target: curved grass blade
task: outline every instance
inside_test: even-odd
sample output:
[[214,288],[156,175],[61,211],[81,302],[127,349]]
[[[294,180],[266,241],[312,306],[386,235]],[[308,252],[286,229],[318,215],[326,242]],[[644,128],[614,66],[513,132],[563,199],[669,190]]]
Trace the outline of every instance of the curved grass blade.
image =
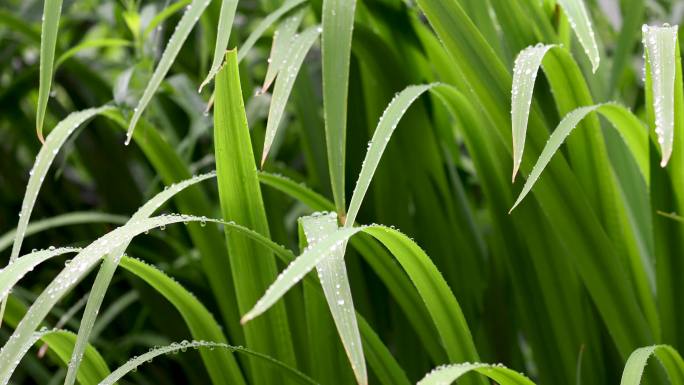
[[419,385],[447,385],[452,383],[462,376],[470,372],[476,372],[487,377],[498,384],[503,385],[535,385],[532,381],[522,374],[507,368],[499,364],[494,365],[482,363],[462,363],[442,366],[434,369],[416,384]]
[[164,215],[145,219],[124,225],[104,235],[86,247],[63,269],[34,302],[9,339],[0,351],[0,379],[5,379],[5,382],[0,381],[4,385],[26,350],[27,340],[40,324],[57,302],[78,283],[103,256],[115,250],[119,245],[144,232],[156,228],[162,228],[168,225],[181,222],[209,222],[222,223],[218,220],[186,215]]
[[345,197],[345,162],[348,88],[352,34],[356,0],[323,0],[322,9],[322,79],[324,116],[326,139],[330,176],[334,200],[338,214],[344,214],[346,204]]
[[196,349],[194,350],[206,349],[213,350],[217,348],[231,352],[243,353],[263,360],[268,363],[281,369],[283,373],[302,384],[316,384],[316,382],[297,370],[285,364],[270,357],[240,346],[232,346],[225,343],[202,341],[183,341],[179,343],[175,342],[169,345],[151,349],[147,352],[132,358],[115,370],[112,373],[99,383],[99,385],[112,385],[121,379],[127,374],[147,362],[148,363],[157,356],[173,353],[184,352],[188,349]]
[[150,80],[147,85],[139,102],[135,109],[127,131],[125,145],[129,144],[134,130],[143,112],[151,100],[154,94],[159,87],[171,67],[183,44],[189,35],[192,29],[199,19],[200,16],[209,4],[211,0],[193,0],[186,10],[173,33]]
[[[354,306],[344,258],[344,248],[336,248],[320,262],[316,266],[320,282],[334,321],[358,383],[364,385],[368,383],[366,365]],[[314,245],[337,230],[337,216],[334,212],[325,214],[302,217],[302,225],[309,247]]]
[[529,193],[544,169],[551,160],[552,156],[556,153],[566,138],[583,119],[592,112],[597,112],[607,118],[622,137],[636,161],[644,178],[648,181],[648,145],[647,134],[639,120],[626,108],[614,103],[609,103],[577,108],[566,115],[553,132],[528,177],[522,190],[509,212],[516,208],[525,196]]
[[684,361],[677,351],[672,347],[668,345],[654,345],[637,349],[631,354],[626,363],[623,372],[620,385],[638,385],[642,383],[642,375],[648,360],[652,355],[656,356],[665,369],[672,384],[680,384],[684,383]]
[[424,301],[436,327],[450,360],[477,360],[478,356],[471,335],[460,307],[444,279],[425,252],[408,237],[394,229],[378,225],[340,228],[306,250],[282,272],[249,312],[242,317],[241,322],[245,323],[265,312],[292,287],[324,259],[337,249],[342,247],[355,233],[364,232],[379,240],[397,259],[415,286]]
[[[72,212],[32,222],[27,225],[24,234],[24,238],[42,231],[62,226],[83,224],[92,223],[101,223],[124,224],[128,218],[123,216],[111,214],[95,212]],[[16,235],[16,228],[6,233],[0,237],[0,252],[3,251],[12,244]]]
[[410,105],[423,93],[437,84],[429,84],[427,85],[416,85],[407,87],[394,97],[385,110],[379,121],[368,148],[357,182],[352,195],[347,216],[344,223],[346,227],[352,226],[355,220],[361,205],[363,199],[370,185],[371,180],[379,163],[383,153],[397,125]]
[[643,25],[642,29],[644,46],[650,70],[650,75],[653,97],[653,109],[655,113],[655,130],[662,153],[661,167],[665,167],[672,153],[674,130],[674,109],[675,67],[677,51],[677,38],[678,26],[670,26],[654,27]]
[[577,37],[592,65],[592,72],[595,73],[599,66],[600,58],[597,42],[587,10],[584,4],[583,0],[558,0],[558,2],[564,10]]
[[522,160],[525,142],[528,121],[535,81],[544,55],[556,45],[538,45],[534,46],[529,46],[519,53],[515,61],[513,73],[513,79],[511,95],[512,141],[513,145],[513,166],[512,181],[514,182]]
[[305,2],[305,0],[287,0],[277,9],[268,15],[258,24],[239,49],[237,60],[241,62],[253,46],[266,30],[282,16],[289,11]]
[[[127,248],[130,242],[124,242],[108,254],[100,268],[93,284],[83,316],[80,323],[77,341],[72,354],[71,362],[68,368],[64,384],[69,385],[74,384],[80,362],[105,295],[121,257]],[[127,223],[132,223],[149,217],[164,203],[186,188],[203,181],[216,176],[215,171],[191,178],[169,186],[141,206]]]
[[[206,340],[224,344],[228,342],[221,328],[212,315],[197,298],[177,282],[158,269],[139,260],[123,256],[121,260],[121,266],[143,280],[152,287],[175,307],[184,320],[189,329],[193,339],[202,341]],[[226,351],[213,352],[207,351],[201,351],[201,356],[213,384],[242,384],[246,383],[234,357]]]
[[213,60],[210,70],[208,74],[199,87],[198,92],[202,91],[203,87],[207,85],[215,76],[219,69],[224,59],[226,50],[228,46],[230,35],[237,6],[239,0],[222,0],[222,3],[219,18],[219,23],[217,31],[216,41]]
[[39,89],[37,106],[36,125],[36,133],[41,142],[44,142],[43,133],[43,124],[48,102],[53,75],[53,68],[55,51],[62,4],[62,0],[45,0],[42,21],[41,35]]
[[262,168],[274,139],[282,118],[287,102],[304,59],[320,33],[320,27],[314,26],[294,37],[292,41],[286,56],[283,61],[279,76],[277,78],[269,110],[267,125],[261,163]]
[[279,26],[274,33],[272,47],[270,56],[268,60],[268,67],[261,90],[262,93],[267,91],[281,68],[283,68],[290,48],[296,35],[296,32],[300,25],[304,16],[304,10],[299,10],[284,20]]
[[91,48],[125,47],[133,45],[130,41],[124,39],[108,38],[102,38],[100,39],[95,39],[87,40],[73,47],[61,54],[55,62],[54,67],[57,68],[64,62],[72,57],[81,51]]
[[51,258],[68,253],[78,252],[82,249],[65,247],[66,248],[56,248],[52,247],[48,249],[36,251],[23,256],[7,266],[0,271],[0,299],[5,300],[16,283],[39,264]]
[[[33,167],[30,172],[30,176],[24,197],[10,257],[9,262],[10,264],[18,257],[31,214],[44,178],[57,153],[66,140],[81,124],[97,115],[113,109],[113,107],[107,106],[103,106],[98,108],[92,108],[72,113],[59,123],[48,136],[36,157]],[[2,317],[6,303],[3,301],[0,307],[0,324],[2,321]]]

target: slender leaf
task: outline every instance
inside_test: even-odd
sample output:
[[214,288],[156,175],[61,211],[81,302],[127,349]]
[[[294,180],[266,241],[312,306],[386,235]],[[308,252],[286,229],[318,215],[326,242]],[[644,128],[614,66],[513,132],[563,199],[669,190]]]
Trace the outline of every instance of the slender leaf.
[[52,80],[54,72],[53,70],[55,51],[62,5],[62,0],[46,0],[44,3],[40,41],[41,45],[40,54],[40,74],[36,121],[36,132],[39,138],[43,143],[43,125],[49,97]]
[[600,60],[599,51],[594,31],[586,8],[584,4],[584,0],[558,0],[558,2],[564,10],[573,29],[592,65],[592,71],[595,73],[599,66]]
[[287,60],[288,53],[304,16],[304,10],[299,10],[288,17],[279,25],[274,34],[271,51],[268,61],[268,67],[261,90],[261,92],[266,92]]
[[470,372],[476,372],[487,377],[501,385],[533,385],[533,382],[523,375],[501,365],[496,365],[480,363],[465,363],[459,364],[448,365],[436,368],[419,381],[416,385],[447,385],[452,383],[462,376]]
[[631,354],[625,365],[620,384],[623,385],[638,385],[642,383],[642,376],[648,360],[654,354],[666,370],[671,384],[680,384],[684,383],[684,361],[676,350],[668,345],[652,345],[654,346],[643,347],[636,350]]
[[231,31],[235,14],[237,8],[238,0],[222,0],[220,14],[213,60],[209,73],[199,87],[199,92],[214,78],[225,58],[225,52],[228,46]]

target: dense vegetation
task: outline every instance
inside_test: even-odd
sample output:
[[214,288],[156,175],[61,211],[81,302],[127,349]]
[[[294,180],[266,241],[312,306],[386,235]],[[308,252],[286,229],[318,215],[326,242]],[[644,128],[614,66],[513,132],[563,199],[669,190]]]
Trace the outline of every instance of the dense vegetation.
[[0,254],[6,267],[0,271],[0,383],[75,384],[297,384],[447,384],[457,380],[465,384],[684,384],[684,280],[684,91],[677,25],[684,11],[679,0],[102,0],[4,0],[0,6]]

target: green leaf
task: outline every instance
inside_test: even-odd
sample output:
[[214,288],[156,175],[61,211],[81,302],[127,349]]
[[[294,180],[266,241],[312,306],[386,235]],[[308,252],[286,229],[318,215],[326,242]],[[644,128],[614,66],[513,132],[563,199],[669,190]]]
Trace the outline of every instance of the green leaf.
[[261,92],[266,92],[284,64],[287,59],[289,51],[297,34],[296,32],[302,22],[304,15],[304,10],[299,10],[288,17],[278,26],[274,33],[271,51],[268,61],[268,67],[261,90]]
[[439,367],[434,369],[416,384],[419,385],[447,385],[452,383],[462,376],[470,372],[476,372],[489,378],[498,384],[503,385],[534,385],[534,383],[526,377],[519,373],[507,368],[500,364],[496,365],[480,363],[465,363],[461,364],[455,364]]
[[676,57],[679,53],[677,49],[677,38],[678,26],[649,27],[645,24],[642,28],[644,45],[646,53],[646,59],[649,63],[651,83],[653,98],[653,109],[655,113],[655,130],[662,154],[661,167],[666,166],[672,153],[674,132],[674,107],[675,69]]
[[587,10],[584,4],[583,0],[558,0],[558,2],[564,10],[573,29],[592,65],[592,71],[595,73],[599,66],[600,58],[597,42]]
[[240,353],[258,358],[282,370],[282,372],[298,382],[304,384],[316,384],[315,382],[302,373],[270,357],[240,346],[233,346],[223,343],[207,341],[182,341],[178,343],[175,342],[169,345],[155,348],[138,356],[132,358],[114,371],[101,382],[100,385],[111,385],[122,378],[131,371],[135,371],[138,367],[161,355],[172,354],[188,351],[186,349],[202,350],[207,349],[212,350],[217,349]]
[[274,139],[282,118],[287,102],[304,59],[321,32],[319,26],[314,26],[294,37],[289,47],[288,54],[284,59],[280,59],[283,63],[276,81],[274,91],[271,100],[261,161],[262,168]]
[[[194,295],[190,293],[182,286],[161,271],[139,260],[127,257],[123,257],[120,262],[122,267],[142,279],[173,304],[183,318],[190,331],[193,339],[227,344],[226,338],[221,330],[221,326],[216,321],[213,316]],[[245,384],[241,371],[234,357],[225,350],[209,351],[202,350],[200,353],[213,384]]]
[[78,53],[84,50],[92,48],[123,47],[132,46],[130,41],[122,39],[110,38],[101,38],[99,39],[90,39],[83,42],[73,47],[61,54],[58,58],[55,63],[55,68],[59,67],[62,63],[69,59]]
[[529,175],[522,190],[509,212],[515,208],[530,191],[546,166],[568,136],[586,116],[593,112],[599,112],[612,123],[615,128],[625,141],[636,161],[645,180],[648,180],[648,161],[647,134],[640,121],[626,108],[614,103],[606,103],[593,106],[581,107],[574,110],[567,114],[552,133],[538,160]]
[[[36,157],[34,164],[29,174],[29,179],[22,204],[11,253],[9,263],[14,262],[19,255],[30,217],[40,189],[49,168],[56,156],[59,150],[67,139],[81,124],[99,114],[102,114],[114,108],[109,106],[103,106],[98,108],[92,108],[72,113],[63,120],[59,122],[52,132],[48,136]],[[5,304],[4,300],[0,306],[0,322],[1,322]]]
[[653,354],[657,357],[665,369],[669,377],[671,384],[680,384],[684,383],[684,361],[676,350],[672,347],[668,345],[654,345],[637,349],[631,354],[626,363],[623,372],[620,385],[638,385],[642,383],[642,376],[648,360]]
[[331,234],[306,250],[282,272],[252,309],[243,316],[242,322],[246,322],[260,315],[272,306],[292,287],[325,258],[339,248],[343,247],[350,237],[359,232],[364,232],[374,237],[386,246],[402,266],[425,302],[450,359],[455,360],[477,360],[478,356],[467,325],[459,306],[450,289],[428,256],[410,239],[396,230],[378,225],[359,227],[344,227]]
[[134,110],[127,132],[125,144],[129,144],[138,121],[173,64],[183,44],[201,15],[210,2],[210,0],[193,0],[186,10],[169,40],[160,60],[139,101],[137,106]]
[[[129,242],[123,242],[117,249],[108,254],[101,266],[95,279],[80,323],[76,345],[73,351],[71,362],[69,366],[64,384],[69,385],[74,383],[77,371],[85,348],[107,290],[110,284],[121,257],[128,247]],[[132,223],[149,217],[164,203],[188,187],[216,176],[214,172],[200,175],[169,186],[141,206],[128,222]]]
[[228,46],[230,35],[237,6],[239,0],[222,0],[216,39],[213,61],[209,73],[199,87],[199,92],[214,78],[224,60],[226,50]]
[[53,68],[58,31],[62,5],[62,0],[45,0],[44,5],[41,31],[40,66],[39,92],[38,96],[36,122],[36,132],[39,138],[43,143],[43,125],[49,97],[51,85],[54,73]]
[[330,177],[335,205],[339,214],[343,214],[345,210],[345,161],[346,139],[347,103],[351,46],[356,0],[323,0],[322,11],[322,74],[324,117]]
[[[353,302],[347,271],[344,260],[344,249],[340,248],[334,250],[315,266],[324,292],[327,303],[355,375],[358,384],[368,384],[366,367],[359,329],[356,320],[356,313]],[[302,217],[302,225],[309,247],[313,246],[320,241],[336,231],[338,227],[337,216],[334,212],[326,214]]]
[[[128,218],[123,216],[105,213],[93,212],[78,212],[76,211],[32,222],[28,224],[25,230],[24,237],[25,237],[47,230],[63,226],[96,223],[101,223],[124,224]],[[16,235],[16,229],[7,232],[0,237],[0,252],[3,251],[13,243]]]
[[[214,117],[214,138],[218,185],[222,216],[227,219],[269,237],[269,229],[257,175],[257,171],[242,96],[236,51],[232,50],[227,53],[226,62],[217,75],[215,92],[216,98]],[[262,248],[242,234],[237,234],[225,228],[226,238],[236,290],[238,306],[241,312],[253,304],[277,274],[275,260],[271,252]],[[249,347],[289,364],[294,364],[295,360],[286,311],[281,303],[271,314],[258,322],[245,327],[246,342]],[[266,370],[261,370],[257,362],[252,361],[252,379],[256,382],[263,381],[267,383],[278,382],[276,373]]]
[[537,45],[528,47],[519,53],[515,60],[513,75],[511,106],[513,149],[513,168],[512,181],[515,181],[515,177],[519,169],[522,159],[531,104],[535,81],[543,58],[548,50],[554,47],[554,45]]

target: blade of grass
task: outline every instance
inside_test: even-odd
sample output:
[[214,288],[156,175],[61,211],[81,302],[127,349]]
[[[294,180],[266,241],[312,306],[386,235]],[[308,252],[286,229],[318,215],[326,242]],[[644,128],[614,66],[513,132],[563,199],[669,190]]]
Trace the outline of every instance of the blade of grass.
[[41,142],[44,142],[43,135],[43,125],[48,102],[53,75],[54,58],[61,12],[62,6],[62,0],[45,0],[44,5],[41,30],[40,67],[39,90],[38,98],[36,120],[36,133]]
[[129,144],[138,121],[168,72],[185,41],[196,23],[203,12],[209,4],[211,0],[193,0],[186,10],[169,40],[160,60],[139,101],[137,106],[134,110],[127,132],[125,144]]
[[199,92],[214,78],[224,60],[226,50],[228,46],[231,31],[235,14],[237,8],[238,0],[222,0],[216,39],[213,61],[208,74],[199,87]]
[[[269,229],[256,170],[256,166],[242,96],[236,51],[232,50],[227,53],[226,62],[216,76],[216,101],[214,117],[214,138],[220,203],[223,217],[269,237]],[[256,301],[260,294],[277,275],[276,264],[271,252],[260,248],[251,240],[226,228],[226,238],[237,295],[238,307],[243,312]],[[270,315],[257,322],[244,328],[247,343],[249,347],[289,364],[294,364],[295,359],[285,306],[281,303]],[[252,361],[251,373],[253,381],[270,383],[277,382],[277,374],[269,370],[261,370],[257,362]]]
[[[211,341],[224,344],[228,342],[221,328],[212,315],[197,298],[177,282],[158,269],[139,260],[127,257],[122,257],[121,266],[149,284],[161,295],[173,304],[183,318],[191,334],[193,339]],[[215,352],[201,351],[202,358],[213,384],[245,384],[241,371],[233,355],[223,350]]]
[[[64,384],[71,385],[75,382],[77,373],[83,353],[106,293],[122,255],[123,255],[129,244],[124,242],[104,259],[93,284],[79,327],[77,342],[72,354],[72,358],[67,373]],[[208,179],[215,177],[215,172],[200,175],[169,186],[148,201],[130,218],[129,223],[149,217],[164,203],[188,187]],[[237,376],[234,381],[242,381],[241,376]]]
[[80,52],[87,49],[94,48],[127,47],[133,45],[130,41],[122,39],[110,38],[102,38],[98,39],[93,39],[87,40],[77,45],[62,53],[54,63],[55,70],[64,62]]
[[321,32],[319,26],[313,26],[300,34],[294,36],[289,47],[286,58],[282,59],[282,67],[277,78],[269,110],[267,125],[261,161],[261,167],[263,167],[279,126],[293,87],[298,74],[304,59]]
[[647,135],[640,121],[634,116],[626,108],[614,103],[609,103],[579,108],[565,116],[558,126],[552,133],[537,162],[529,175],[521,192],[509,212],[513,211],[532,188],[546,166],[568,136],[586,116],[593,112],[599,112],[610,121],[625,141],[640,168],[645,180],[649,172],[648,168]]
[[[85,211],[83,212],[73,212],[31,222],[27,226],[23,237],[25,237],[50,229],[63,226],[96,223],[101,223],[124,224],[128,218],[123,216],[105,213]],[[0,252],[3,251],[13,243],[16,235],[16,228],[7,232],[0,237]]]
[[[81,124],[99,114],[105,113],[113,108],[108,106],[104,106],[97,108],[92,108],[72,113],[59,123],[48,136],[36,157],[34,164],[29,174],[29,179],[23,201],[9,262],[10,263],[14,262],[19,255],[21,247],[28,223],[40,189],[48,170],[55,158],[57,153],[67,139]],[[0,306],[0,324],[2,321],[2,317],[6,303],[4,300]]]
[[344,219],[344,215],[346,203],[345,196],[345,161],[346,139],[347,105],[350,60],[352,36],[356,0],[323,0],[322,9],[322,65],[324,118],[330,177],[335,205],[341,220]]
[[274,34],[271,51],[268,61],[268,67],[261,90],[261,92],[266,92],[275,79],[281,68],[283,68],[287,59],[287,54],[291,46],[296,35],[296,32],[302,22],[304,15],[304,10],[299,10],[287,18],[279,25]]
[[684,383],[684,361],[676,350],[668,345],[652,345],[654,346],[643,347],[636,350],[631,354],[625,365],[620,384],[623,385],[638,385],[642,383],[642,376],[648,360],[654,354],[666,370],[671,384],[679,384]]
[[[366,365],[360,335],[355,316],[356,312],[354,306],[344,258],[344,249],[336,249],[316,265],[319,277],[329,308],[355,375],[358,384],[368,384]],[[326,214],[307,216],[302,219],[302,225],[309,245],[312,246],[329,235],[337,229],[337,216],[334,212]]]
[[499,364],[494,365],[481,363],[465,363],[461,364],[455,364],[439,367],[430,372],[421,380],[416,385],[433,385],[450,384],[462,376],[470,372],[476,372],[487,377],[501,385],[535,385],[532,381],[523,375]]
[[111,385],[123,378],[128,373],[135,370],[142,365],[161,355],[174,354],[192,349],[202,351],[206,349],[212,350],[216,349],[245,354],[262,360],[282,370],[282,372],[299,383],[304,384],[317,384],[315,382],[299,371],[270,357],[240,346],[233,346],[223,343],[207,341],[181,341],[180,343],[176,342],[166,346],[155,348],[138,356],[132,358],[115,370],[100,383],[100,385]]
[[674,132],[674,102],[675,70],[677,39],[678,26],[651,27],[644,24],[642,29],[646,58],[649,62],[653,99],[653,109],[655,113],[655,130],[662,153],[661,168],[666,166],[672,153]]
[[584,4],[583,0],[558,0],[558,2],[564,10],[569,22],[592,65],[592,72],[596,72],[599,66],[600,58],[597,42],[587,10]]

